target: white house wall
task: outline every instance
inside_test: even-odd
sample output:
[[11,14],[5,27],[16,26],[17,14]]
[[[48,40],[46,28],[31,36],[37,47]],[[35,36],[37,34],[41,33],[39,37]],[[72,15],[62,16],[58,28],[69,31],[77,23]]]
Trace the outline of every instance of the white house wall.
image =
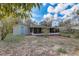
[[23,25],[15,25],[17,26],[13,27],[13,35],[24,35],[29,34],[29,30],[28,27],[27,27]]

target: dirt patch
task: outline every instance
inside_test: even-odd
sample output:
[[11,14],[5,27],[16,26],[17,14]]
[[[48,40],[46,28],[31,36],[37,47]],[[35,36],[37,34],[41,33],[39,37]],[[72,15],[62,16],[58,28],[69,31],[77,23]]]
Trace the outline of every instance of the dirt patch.
[[[25,40],[24,38],[21,42],[16,43],[12,43],[8,42],[10,43],[4,41],[0,41],[0,55],[5,56],[5,55],[16,56],[50,56],[65,55],[79,55],[79,49],[78,51],[74,50],[79,48],[79,40],[74,39],[70,38],[68,38],[60,36],[51,36],[47,37],[39,36],[25,36]],[[64,53],[65,52],[67,53]]]

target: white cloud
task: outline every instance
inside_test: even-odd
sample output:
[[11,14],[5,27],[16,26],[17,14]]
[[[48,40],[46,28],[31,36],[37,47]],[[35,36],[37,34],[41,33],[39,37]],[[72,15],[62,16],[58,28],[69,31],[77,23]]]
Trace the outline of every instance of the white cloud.
[[47,3],[43,3],[44,7],[46,4]]
[[79,7],[79,4],[76,5]]
[[53,16],[49,13],[48,12],[47,17],[51,17]]
[[67,13],[61,18],[65,20],[62,21],[65,21],[69,19],[73,19],[74,17],[75,15],[76,17],[76,13],[70,12],[72,10],[66,10],[69,12],[65,12]]
[[47,22],[51,22],[49,21],[53,20],[53,15],[52,15],[49,13],[43,16],[44,19],[42,19],[46,21]]
[[59,4],[55,7],[55,8],[54,12],[57,13],[62,11],[66,8],[64,6],[66,5],[61,3]]
[[52,15],[49,13],[45,15],[44,14],[43,18],[47,18],[48,17],[49,18],[53,16],[54,15]]
[[54,14],[54,19],[57,19],[58,17],[58,15],[56,14]]
[[67,12],[67,14],[66,14],[61,18],[65,20],[62,21],[65,21],[69,19],[74,19],[72,18],[76,15],[71,12]]
[[62,12],[64,9],[65,11],[65,7],[66,8],[70,5],[71,6],[75,5],[71,3],[60,3],[55,7],[54,11],[55,13]]
[[48,15],[44,15],[43,18],[46,18],[47,16]]
[[75,5],[70,9],[75,12],[79,9],[79,4]]
[[57,3],[50,3],[51,5],[55,5]]
[[73,3],[65,3],[65,5],[66,5],[69,6],[67,5],[73,6],[75,4]]
[[66,14],[67,11],[65,10],[60,12],[62,14]]
[[65,15],[61,18],[63,19],[67,17],[67,15]]
[[[73,14],[73,10],[72,9],[68,9],[63,11],[60,13],[68,16],[69,16]],[[65,15],[64,17],[66,17]]]
[[50,14],[51,13],[54,12],[54,8],[51,6],[49,6],[47,10]]

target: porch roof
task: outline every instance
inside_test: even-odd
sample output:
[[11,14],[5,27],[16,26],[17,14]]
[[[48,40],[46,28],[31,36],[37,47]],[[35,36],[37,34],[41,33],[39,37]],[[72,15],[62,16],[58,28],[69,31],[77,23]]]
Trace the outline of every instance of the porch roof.
[[47,28],[45,27],[50,28],[54,28],[56,27],[52,27],[48,26],[49,27],[46,26],[36,25],[32,25],[29,27],[41,28]]

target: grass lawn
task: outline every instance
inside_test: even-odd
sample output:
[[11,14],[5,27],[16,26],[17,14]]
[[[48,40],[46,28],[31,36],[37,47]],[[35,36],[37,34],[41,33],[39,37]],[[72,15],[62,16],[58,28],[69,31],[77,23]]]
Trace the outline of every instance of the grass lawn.
[[23,40],[25,36],[26,35],[14,35],[11,33],[9,34],[8,34],[4,40],[4,41],[13,43],[16,42],[17,43]]

